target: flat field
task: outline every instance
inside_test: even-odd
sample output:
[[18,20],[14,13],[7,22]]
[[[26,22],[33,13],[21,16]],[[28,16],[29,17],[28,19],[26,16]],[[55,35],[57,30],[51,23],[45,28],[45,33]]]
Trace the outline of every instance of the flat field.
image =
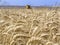
[[48,8],[48,7],[43,8],[45,7],[38,8],[34,8],[30,9],[22,8],[15,7],[14,9],[14,7],[10,8],[5,8],[1,7],[0,10],[0,45],[60,45],[60,7],[58,8],[57,6],[56,8],[52,7]]

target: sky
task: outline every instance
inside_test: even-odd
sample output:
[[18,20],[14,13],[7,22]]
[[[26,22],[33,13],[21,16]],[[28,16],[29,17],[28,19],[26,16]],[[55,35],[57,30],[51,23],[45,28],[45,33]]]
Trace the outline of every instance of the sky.
[[5,6],[3,5],[8,6],[6,5],[13,6],[23,6],[27,5],[36,6],[60,6],[60,0],[0,0],[0,6]]

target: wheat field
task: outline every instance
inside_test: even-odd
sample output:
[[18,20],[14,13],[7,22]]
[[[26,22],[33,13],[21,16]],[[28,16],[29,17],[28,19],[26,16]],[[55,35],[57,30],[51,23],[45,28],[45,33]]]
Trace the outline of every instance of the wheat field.
[[60,8],[34,8],[30,9],[20,8],[0,8],[0,45],[60,45]]

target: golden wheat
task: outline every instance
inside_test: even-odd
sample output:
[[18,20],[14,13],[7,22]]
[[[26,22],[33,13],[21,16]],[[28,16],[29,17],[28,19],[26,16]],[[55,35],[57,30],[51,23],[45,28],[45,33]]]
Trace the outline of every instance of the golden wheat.
[[27,9],[23,8],[25,9],[21,8],[1,8],[0,11],[0,45],[60,45],[60,9],[59,7],[56,11],[56,9],[42,8],[37,8]]

